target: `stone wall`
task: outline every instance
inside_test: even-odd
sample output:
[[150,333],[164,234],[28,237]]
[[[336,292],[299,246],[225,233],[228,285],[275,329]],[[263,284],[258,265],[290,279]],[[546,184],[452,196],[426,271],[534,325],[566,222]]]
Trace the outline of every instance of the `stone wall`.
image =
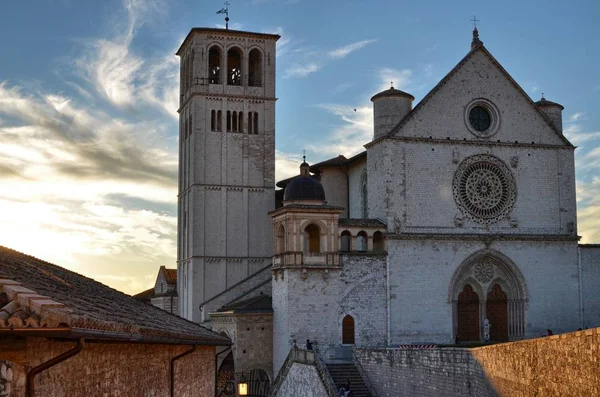
[[328,395],[315,366],[298,363],[293,363],[284,381],[275,396],[288,397],[322,397]]
[[[170,359],[187,350],[190,346],[143,344],[88,342],[79,354],[39,374],[36,378],[36,385],[38,392],[43,391],[43,396],[93,396],[104,395],[128,397],[160,397],[169,395],[170,385]],[[195,352],[177,361],[175,365],[175,396],[214,396],[215,368],[215,347],[198,346]],[[75,342],[62,342],[41,338],[27,338],[25,354],[21,355],[25,361],[12,375],[24,380],[28,370],[45,362],[74,347]],[[24,385],[13,391],[12,397],[24,397]],[[4,353],[0,352],[1,361]]]
[[459,348],[425,349],[355,349],[355,357],[380,397],[413,396],[534,396],[594,396],[600,394],[600,375],[598,357],[600,349],[600,328],[517,342],[492,345],[473,349]]
[[295,339],[299,346],[303,347],[307,339],[317,342],[319,352],[325,361],[334,359],[342,344],[342,319],[347,315],[351,315],[355,322],[355,342],[357,346],[381,346],[387,344],[386,266],[385,255],[344,255],[341,259],[343,268],[330,268],[326,274],[325,269],[312,268],[304,275],[300,269],[286,269],[283,275],[277,275],[273,280],[274,342],[274,375],[278,373]]

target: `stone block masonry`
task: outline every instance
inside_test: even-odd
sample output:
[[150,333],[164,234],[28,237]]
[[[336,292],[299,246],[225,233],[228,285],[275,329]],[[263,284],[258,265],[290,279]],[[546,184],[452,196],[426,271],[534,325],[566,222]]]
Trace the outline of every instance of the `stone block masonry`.
[[[190,346],[149,344],[111,343],[88,341],[80,353],[37,375],[35,381],[38,396],[63,396],[76,397],[80,396],[151,397],[170,396],[170,359],[190,348]],[[12,389],[12,394],[0,392],[0,396],[25,397],[25,380],[28,371],[70,349],[76,344],[72,342],[62,342],[41,338],[28,338],[22,352],[6,352],[0,349],[0,385],[4,385],[4,392],[8,388]],[[215,346],[198,346],[195,352],[175,362],[175,397],[207,396],[214,396],[215,368]],[[7,358],[15,361],[1,361]]]
[[413,396],[475,396],[479,397],[498,396],[600,396],[600,328],[517,342],[492,345],[478,348],[396,349],[355,349],[355,358],[362,367],[380,397]]

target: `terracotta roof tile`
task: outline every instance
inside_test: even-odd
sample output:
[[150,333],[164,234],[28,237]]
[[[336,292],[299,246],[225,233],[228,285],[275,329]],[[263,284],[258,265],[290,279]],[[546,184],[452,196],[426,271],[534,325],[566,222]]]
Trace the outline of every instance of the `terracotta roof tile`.
[[125,339],[131,341],[147,341],[152,342],[221,345],[230,345],[230,340],[199,325],[144,303],[93,280],[55,265],[4,247],[0,247],[0,302],[9,302],[0,306],[0,327],[25,328],[69,326],[73,335],[89,335],[96,338]]
[[164,271],[165,278],[167,282],[168,283],[172,285],[176,285],[177,281],[177,269],[171,269],[165,268]]

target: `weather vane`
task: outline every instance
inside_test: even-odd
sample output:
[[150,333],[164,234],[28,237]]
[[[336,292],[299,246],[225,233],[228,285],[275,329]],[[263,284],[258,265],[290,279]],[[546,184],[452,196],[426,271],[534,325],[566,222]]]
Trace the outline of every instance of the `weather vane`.
[[477,20],[476,17],[477,16],[472,16],[474,17],[470,20],[474,23],[474,29],[477,29],[477,22],[479,22],[478,18]]
[[218,11],[217,10],[217,14],[224,14],[226,15],[225,19],[226,25],[226,29],[228,29],[228,24],[229,20],[228,13],[228,8],[230,4],[227,0],[224,4],[225,4],[225,7]]

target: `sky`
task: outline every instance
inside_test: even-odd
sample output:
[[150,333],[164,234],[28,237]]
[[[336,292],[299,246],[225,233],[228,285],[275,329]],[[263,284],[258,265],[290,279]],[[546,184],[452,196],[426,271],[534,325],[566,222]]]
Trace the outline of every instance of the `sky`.
[[[0,22],[0,243],[78,272],[127,293],[136,293],[153,286],[160,265],[175,268],[179,65],[175,52],[192,27],[223,27],[222,2],[210,0],[51,0],[3,1]],[[393,85],[416,96],[415,104],[470,51],[473,14],[477,16],[480,37],[486,47],[534,100],[544,96],[563,105],[564,133],[577,148],[578,230],[582,243],[600,243],[600,23],[600,4],[597,0],[485,2],[481,1],[325,0],[230,0],[230,29],[281,34],[277,49],[276,167],[278,180],[296,174],[304,148],[310,164],[341,154],[348,156],[358,153],[372,137],[372,95]]]

